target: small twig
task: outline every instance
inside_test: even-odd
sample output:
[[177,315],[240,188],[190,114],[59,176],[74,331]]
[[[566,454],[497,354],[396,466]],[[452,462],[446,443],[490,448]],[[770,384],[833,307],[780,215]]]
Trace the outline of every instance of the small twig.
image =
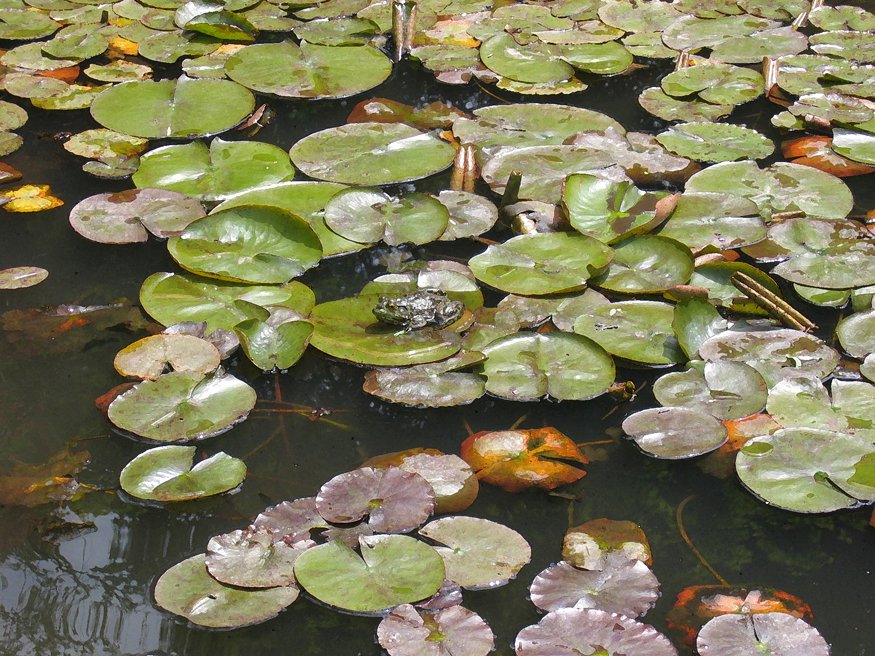
[[496,94],[485,87],[480,81],[476,81],[477,86],[485,93],[490,96],[498,100],[504,104],[513,104],[513,101],[504,98]]
[[761,285],[752,278],[740,272],[736,272],[730,278],[730,282],[740,291],[751,300],[764,309],[775,318],[787,325],[798,330],[809,332],[817,328],[817,326],[780,297]]
[[465,417],[462,419],[463,425],[469,437],[473,435],[474,433],[473,429]]
[[576,443],[577,448],[581,448],[590,446],[603,445],[612,445],[616,443],[616,440],[612,439],[606,440],[599,440],[591,441]]
[[683,512],[686,506],[696,495],[690,495],[679,504],[676,511],[676,525],[683,540],[699,561],[701,565],[707,569],[722,585],[729,586],[729,582],[718,573],[707,561],[691,540],[685,529],[683,521]]
[[516,430],[528,417],[528,413],[526,413],[518,418],[509,428],[508,430]]

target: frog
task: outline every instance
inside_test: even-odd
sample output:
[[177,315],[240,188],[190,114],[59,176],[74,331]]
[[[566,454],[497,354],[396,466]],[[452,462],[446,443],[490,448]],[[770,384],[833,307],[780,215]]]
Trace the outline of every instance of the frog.
[[381,296],[372,313],[380,322],[403,327],[405,332],[431,327],[438,329],[444,328],[458,319],[462,314],[464,307],[462,302],[449,299],[443,291],[427,289],[418,291],[399,297]]

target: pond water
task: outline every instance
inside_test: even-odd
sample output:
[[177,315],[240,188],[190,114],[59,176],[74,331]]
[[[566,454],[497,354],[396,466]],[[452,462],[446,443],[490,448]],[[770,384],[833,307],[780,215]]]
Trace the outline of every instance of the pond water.
[[[688,585],[716,583],[684,541],[675,516],[679,505],[690,496],[682,517],[687,534],[711,565],[730,582],[783,589],[810,603],[817,627],[839,656],[875,654],[872,595],[875,542],[867,508],[824,515],[798,515],[767,506],[745,491],[734,477],[719,480],[703,472],[695,460],[676,462],[650,459],[618,434],[622,418],[653,403],[646,388],[632,404],[619,405],[606,396],[587,402],[520,404],[484,397],[468,406],[437,410],[413,409],[383,402],[361,392],[362,369],[324,357],[312,348],[287,374],[263,374],[237,356],[230,370],[257,390],[260,403],[247,421],[209,442],[209,448],[243,458],[250,472],[239,493],[162,507],[144,506],[116,493],[119,470],[145,447],[113,432],[93,400],[120,382],[111,364],[116,352],[147,332],[117,326],[99,331],[85,326],[48,338],[0,333],[0,453],[5,471],[15,463],[39,463],[72,441],[92,455],[79,480],[101,489],[51,512],[46,508],[0,507],[0,642],[5,653],[24,655],[242,654],[373,655],[384,653],[374,640],[376,618],[345,615],[303,599],[266,624],[225,632],[202,630],[153,606],[150,586],[169,566],[203,550],[209,537],[242,527],[268,504],[314,494],[323,482],[374,455],[414,447],[433,447],[455,454],[469,424],[474,430],[505,429],[524,414],[523,427],[553,426],[580,442],[615,440],[589,449],[588,476],[554,496],[537,490],[513,495],[485,485],[468,514],[498,521],[520,531],[532,544],[533,558],[514,581],[501,589],[465,592],[465,605],[481,614],[496,632],[496,654],[511,654],[515,633],[541,616],[526,596],[534,574],[560,558],[565,528],[599,517],[631,520],[643,527],[651,544],[662,597],[645,619],[661,630],[677,593]],[[24,181],[50,185],[66,205],[46,213],[3,215],[0,268],[25,264],[46,267],[51,276],[37,287],[0,293],[0,312],[67,304],[90,305],[137,299],[140,283],[153,272],[178,270],[161,242],[108,247],[80,239],[65,221],[71,207],[91,193],[129,188],[128,182],[95,182],[52,135],[93,125],[85,112],[45,112],[30,107],[24,148],[5,160],[25,173]],[[444,98],[466,111],[500,102],[476,86],[444,86],[410,62],[403,62],[386,83],[360,96],[338,101],[270,102],[277,117],[257,138],[286,148],[314,130],[342,124],[353,105],[365,97],[386,97],[417,104]],[[424,259],[469,257],[483,249],[478,243],[437,243],[421,248],[377,248],[328,260],[302,277],[321,301],[353,294],[400,252]],[[669,70],[658,64],[620,77],[594,81],[588,91],[557,100],[605,112],[630,130],[657,131],[664,125],[639,108],[634,98]],[[774,108],[760,100],[737,109],[732,119],[776,136],[767,123]],[[327,422],[300,415],[268,413],[266,400],[277,399],[332,411]],[[859,207],[872,208],[875,196],[866,177],[850,180]],[[448,186],[449,172],[416,183],[417,190],[440,190]],[[645,383],[653,376],[646,371],[620,370],[616,379]],[[64,530],[59,522],[91,523],[85,530]]]

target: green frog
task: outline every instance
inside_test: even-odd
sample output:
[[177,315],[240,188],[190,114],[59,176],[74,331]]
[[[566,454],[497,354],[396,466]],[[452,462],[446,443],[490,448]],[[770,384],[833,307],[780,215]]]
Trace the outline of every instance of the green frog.
[[393,297],[381,296],[378,303],[373,309],[374,316],[380,321],[387,324],[402,326],[405,331],[418,330],[426,327],[443,328],[451,324],[461,316],[465,306],[459,301],[449,299],[445,293],[437,290],[421,290],[399,297]]

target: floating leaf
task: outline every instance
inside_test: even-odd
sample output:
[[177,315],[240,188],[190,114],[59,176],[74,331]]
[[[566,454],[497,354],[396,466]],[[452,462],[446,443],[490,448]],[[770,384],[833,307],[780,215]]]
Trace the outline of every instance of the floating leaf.
[[674,314],[673,305],[654,301],[623,301],[595,307],[589,312],[578,317],[574,324],[574,332],[588,337],[603,347],[607,352],[631,361],[655,365],[668,365],[685,361],[685,357],[678,344],[671,327]]
[[623,553],[615,553],[607,556],[604,568],[596,571],[580,570],[563,561],[544,570],[536,576],[529,590],[532,603],[544,610],[553,611],[563,608],[595,608],[632,617],[643,615],[655,604],[659,596],[659,583],[648,567],[639,559],[630,559]]
[[652,293],[665,290],[688,281],[694,270],[693,256],[688,246],[667,237],[654,235],[645,235],[626,239],[613,245],[614,256],[606,272],[592,280],[591,284],[605,290],[623,293]]
[[695,297],[681,300],[675,307],[672,327],[680,346],[689,359],[696,359],[700,345],[711,337],[727,329],[728,323],[720,315],[712,304],[704,299]]
[[469,259],[469,266],[481,282],[506,292],[527,295],[567,292],[582,289],[590,277],[603,271],[611,259],[611,249],[594,238],[583,235],[563,233],[520,235],[501,244],[489,246],[486,251]]
[[721,123],[681,123],[670,127],[667,131],[656,136],[657,140],[671,152],[694,160],[710,162],[723,162],[744,159],[761,159],[769,156],[774,150],[774,143],[758,132],[738,125]]
[[677,656],[677,651],[667,638],[650,626],[621,615],[591,608],[566,608],[551,612],[544,616],[538,624],[526,627],[520,631],[515,640],[515,651],[517,656],[556,656],[560,654],[599,654],[599,651],[610,656],[641,654],[649,656]]
[[433,548],[411,537],[399,535],[376,535],[360,537],[361,557],[340,541],[335,541],[309,549],[298,557],[294,569],[298,583],[321,602],[342,610],[359,613],[379,613],[393,607],[427,598],[439,590],[445,577],[444,561]]
[[758,214],[757,204],[746,198],[730,194],[707,192],[689,192],[681,195],[673,212],[668,220],[659,230],[659,235],[674,239],[689,246],[695,253],[709,246],[724,250],[750,245],[763,240],[766,236],[767,231],[762,219]]
[[104,90],[91,103],[91,113],[95,120],[105,127],[124,134],[148,138],[170,137],[190,139],[220,133],[240,123],[255,107],[254,97],[248,89],[228,80],[200,80],[183,77],[176,80],[126,82]]
[[452,370],[457,367],[464,367],[483,360],[482,354],[469,352],[473,358],[457,355],[441,362],[419,365],[407,368],[379,369],[366,373],[363,389],[366,392],[390,401],[416,407],[443,407],[467,404],[481,397],[485,391],[485,380],[478,374],[458,372]]
[[550,490],[581,479],[586,472],[575,464],[584,465],[589,462],[573,441],[556,429],[547,427],[541,429],[494,431],[481,431],[470,436],[462,443],[460,453],[462,457],[475,471],[482,482],[496,485],[509,492],[518,492],[531,487],[540,487]]
[[660,84],[664,92],[674,97],[684,97],[696,94],[701,100],[718,105],[738,105],[755,99],[763,93],[764,80],[760,73],[747,68],[706,60],[699,64],[678,69],[661,79]]
[[810,135],[782,142],[781,146],[784,157],[796,164],[806,165],[839,177],[848,177],[867,174],[875,171],[875,167],[860,163],[841,155],[832,149],[833,140],[831,137]]
[[155,586],[155,603],[160,607],[182,617],[197,625],[214,628],[236,628],[262,622],[274,617],[298,597],[298,589],[292,586],[270,588],[265,590],[245,590],[223,585],[211,577],[205,567],[205,555],[197,555],[179,563],[162,574]]
[[37,285],[46,279],[50,275],[48,271],[39,267],[29,266],[21,266],[4,269],[0,269],[0,289],[21,289]]
[[349,184],[368,185],[383,185],[415,180],[443,170],[451,164],[455,154],[452,146],[433,135],[402,124],[357,123],[328,129],[311,134],[297,142],[290,150],[291,159],[303,173],[318,179]]
[[77,233],[88,239],[102,243],[129,243],[146,241],[150,232],[161,239],[180,233],[193,221],[205,215],[202,205],[194,198],[178,192],[154,189],[134,189],[115,193],[104,193],[88,197],[74,206],[70,213],[70,224]]
[[865,456],[875,450],[870,442],[847,434],[818,429],[801,427],[780,430],[768,436],[756,437],[748,441],[739,453],[736,462],[736,470],[741,481],[755,495],[771,505],[796,512],[807,513],[829,512],[843,508],[851,508],[875,500],[875,487],[853,483],[851,479],[856,473],[855,465]]
[[377,629],[377,637],[380,644],[391,656],[485,656],[494,649],[494,636],[487,624],[477,614],[458,605],[443,609],[434,614],[420,614],[412,605],[404,604],[396,608],[382,620]]
[[800,427],[807,428],[819,428],[836,431],[845,431],[848,425],[847,418],[839,411],[832,408],[828,392],[818,377],[799,376],[780,381],[770,389],[766,409],[773,419],[786,428]]
[[207,376],[186,372],[174,372],[164,374],[154,381],[144,381],[118,397],[109,405],[108,418],[120,429],[160,442],[186,441],[202,439],[223,433],[244,419],[255,405],[256,393],[249,385],[228,374]]
[[257,516],[251,525],[257,528],[263,528],[272,532],[275,541],[282,540],[293,544],[309,539],[311,530],[315,528],[328,528],[328,524],[318,512],[315,502],[315,496],[288,501],[284,501],[276,505],[267,508]]
[[613,384],[615,372],[612,359],[599,345],[588,339],[579,335],[560,333],[540,334],[523,332],[496,340],[482,349],[487,358],[481,367],[486,379],[485,390],[494,395],[511,400],[526,401],[536,400],[546,395],[557,400],[587,400],[603,394]]
[[519,533],[501,524],[485,519],[462,516],[455,516],[434,520],[419,530],[419,534],[444,546],[436,546],[435,550],[439,553],[446,567],[446,578],[465,588],[490,588],[507,584],[531,558],[531,549],[528,543]]
[[705,363],[692,361],[686,371],[666,374],[655,381],[653,391],[658,402],[665,407],[683,407],[703,411],[721,420],[736,419],[758,413],[765,405],[769,391],[761,375],[753,368],[741,362],[722,361]]
[[797,284],[828,289],[845,289],[875,284],[875,245],[867,241],[857,241],[843,244],[817,252],[798,255],[778,264],[771,272]]
[[289,41],[279,43],[251,45],[232,55],[225,64],[225,71],[231,79],[255,91],[284,97],[305,98],[340,98],[357,94],[376,86],[384,81],[391,72],[391,62],[380,50],[369,46],[347,46],[337,47],[304,42],[299,46]]
[[477,236],[491,229],[498,219],[498,210],[492,202],[481,196],[465,191],[444,190],[440,192],[438,199],[448,210],[449,215],[447,228],[439,239],[445,241],[469,237]]
[[633,522],[603,518],[589,521],[567,530],[563,540],[563,559],[569,564],[577,568],[600,571],[607,567],[607,560],[610,554],[619,553],[626,559],[639,560],[649,566],[653,565],[650,545],[641,527]]
[[712,104],[695,98],[691,100],[678,99],[668,95],[659,87],[651,87],[644,90],[638,97],[638,101],[642,108],[651,114],[666,121],[684,121],[688,120],[703,121],[715,121],[730,114],[733,109],[733,105],[722,105]]
[[273,314],[265,321],[255,318],[245,320],[235,326],[234,330],[247,357],[257,366],[266,372],[276,369],[284,370],[289,368],[298,361],[305,351],[313,332],[313,325],[307,321],[299,320],[296,313],[286,311]]
[[741,615],[729,614],[716,617],[703,626],[697,639],[697,651],[703,656],[724,654],[728,656],[754,650],[758,650],[778,656],[789,656],[802,653],[812,656],[828,656],[830,652],[829,646],[817,631],[804,621],[791,615],[783,613],[763,613],[765,614]]
[[875,351],[875,311],[867,311],[852,314],[842,319],[836,328],[836,334],[843,349],[853,357],[864,358]]
[[204,275],[234,282],[247,282],[259,284],[284,283],[316,265],[322,257],[321,244],[315,233],[306,221],[276,207],[242,205],[209,215],[192,223],[177,237],[172,237],[168,242],[168,250],[173,258],[188,270]]
[[189,144],[164,146],[143,155],[139,169],[132,177],[133,182],[140,188],[154,187],[189,194],[201,200],[220,200],[255,189],[286,181],[294,177],[295,171],[284,151],[277,146],[255,141],[225,141],[216,137],[209,146],[200,141]]
[[5,211],[12,212],[35,212],[49,210],[63,205],[63,201],[51,194],[49,185],[24,185],[14,189],[0,192],[0,203]]
[[147,337],[137,341],[121,350],[115,357],[113,365],[121,375],[153,380],[158,379],[168,365],[175,371],[187,371],[205,374],[215,371],[220,362],[220,354],[216,347],[206,340],[189,335],[167,334]]
[[197,447],[168,445],[147,450],[130,461],[122,470],[120,476],[120,487],[131,496],[151,501],[174,502],[191,500],[222,493],[235,488],[241,484],[246,475],[246,467],[243,461],[220,452],[193,465],[193,458]]
[[403,533],[411,531],[423,523],[434,510],[434,489],[421,475],[394,467],[383,469],[364,467],[334,477],[322,486],[316,499],[317,510],[328,521],[338,523],[349,523],[359,521],[367,514],[369,524],[374,531],[384,533]]
[[386,98],[371,98],[360,102],[354,107],[347,118],[347,123],[377,122],[386,123],[403,123],[422,130],[451,127],[454,119],[470,116],[459,109],[440,101],[417,107]]
[[308,548],[314,545],[312,541],[301,542],[291,545],[282,540],[274,541],[272,532],[267,528],[251,528],[244,530],[237,530],[211,538],[208,543],[205,564],[210,575],[222,584],[246,588],[268,588],[280,586],[289,586],[295,584],[294,571],[294,563],[298,556]]
[[727,432],[722,423],[706,412],[682,407],[671,407],[667,408],[652,408],[638,412],[626,418],[622,425],[623,431],[630,436],[644,453],[656,458],[667,459],[681,459],[705,454],[718,448],[726,441]]

